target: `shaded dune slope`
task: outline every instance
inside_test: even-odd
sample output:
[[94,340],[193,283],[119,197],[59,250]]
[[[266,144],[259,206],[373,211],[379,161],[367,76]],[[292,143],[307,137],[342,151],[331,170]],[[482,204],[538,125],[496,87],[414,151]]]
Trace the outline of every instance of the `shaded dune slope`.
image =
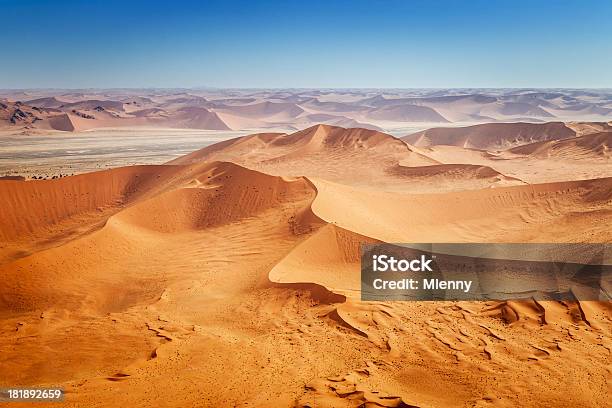
[[24,256],[34,251],[61,244],[75,237],[100,227],[108,217],[136,200],[164,189],[177,174],[177,166],[133,166],[61,178],[56,180],[0,181],[0,196],[3,202],[3,210],[0,214],[0,263],[20,256]]
[[117,207],[128,203],[149,190],[158,188],[168,176],[174,173],[176,169],[172,167],[150,166],[133,166],[91,173],[53,180],[21,182],[13,181],[3,181],[0,185],[0,193],[3,203],[3,210],[0,216],[0,222],[3,226],[0,237],[4,242],[24,235],[31,234],[73,217],[94,211],[99,211],[108,207]]

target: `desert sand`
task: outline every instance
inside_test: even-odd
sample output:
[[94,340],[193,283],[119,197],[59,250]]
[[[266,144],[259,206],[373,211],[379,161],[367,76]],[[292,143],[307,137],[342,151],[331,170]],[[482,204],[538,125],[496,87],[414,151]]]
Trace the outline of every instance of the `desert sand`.
[[[537,127],[505,123],[501,132],[446,129],[407,137],[407,142],[371,127],[351,129],[319,124],[294,132],[253,134],[216,143],[162,164],[120,167],[50,180],[0,180],[0,276],[4,284],[0,296],[0,384],[63,386],[68,392],[64,406],[341,407],[550,407],[569,406],[600,407],[609,405],[612,343],[611,302],[496,301],[482,302],[361,302],[359,296],[359,244],[367,242],[612,242],[612,176],[611,139],[605,125],[553,123]],[[302,113],[290,106],[253,105],[233,111],[261,121],[263,111],[271,124]],[[475,97],[423,100],[423,105],[482,104],[489,100]],[[214,120],[205,113],[201,120],[213,124],[233,114],[220,112]],[[306,106],[343,109],[324,99]],[[386,98],[375,98],[363,104],[393,106]]]

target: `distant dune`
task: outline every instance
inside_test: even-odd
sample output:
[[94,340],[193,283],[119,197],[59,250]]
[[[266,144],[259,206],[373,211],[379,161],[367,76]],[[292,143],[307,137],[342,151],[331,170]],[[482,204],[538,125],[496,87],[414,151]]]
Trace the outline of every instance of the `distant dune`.
[[55,97],[51,97],[46,97],[29,100],[25,101],[25,103],[31,106],[35,106],[41,108],[57,108],[69,102],[59,100]]
[[549,140],[561,139],[575,136],[576,132],[565,124],[561,122],[550,122],[545,124],[522,123],[495,123],[453,128],[433,128],[403,137],[402,140],[417,146],[426,146],[445,145],[458,146],[466,148],[487,149],[500,149],[523,144]]
[[220,109],[222,111],[226,110],[237,115],[249,117],[256,117],[262,119],[276,116],[284,119],[295,118],[304,112],[298,105],[290,103],[278,103],[266,101],[258,103],[246,105],[235,105],[230,108]]
[[438,177],[445,181],[456,179],[470,178],[481,179],[495,179],[498,181],[507,181],[512,182],[521,181],[514,178],[505,176],[497,171],[487,166],[483,166],[460,164],[442,164],[438,165],[413,167],[407,167],[399,165],[389,170],[393,174],[411,179]]
[[[21,102],[22,106],[74,115],[87,120],[73,126],[59,126],[56,130],[75,132],[89,129],[131,127],[171,127],[212,130],[255,130],[280,129],[287,131],[305,128],[321,123],[346,127],[359,127],[394,132],[424,123],[450,123],[473,124],[498,122],[505,123],[515,122],[541,123],[553,120],[561,122],[608,122],[612,110],[608,91],[556,90],[552,92],[541,90],[453,90],[259,90],[198,89],[138,90],[119,90],[31,90],[24,92],[0,91],[0,100],[4,104]],[[2,120],[0,128],[17,132],[34,133],[38,130],[53,129],[42,121],[35,123],[9,123]]]
[[220,130],[231,130],[221,119],[217,114],[205,108],[195,107],[184,107],[186,108],[181,108],[176,111],[175,115],[167,119],[166,123],[171,124],[172,127],[183,128],[203,129]]
[[124,110],[124,103],[120,101],[106,100],[83,100],[83,101],[64,103],[58,107],[65,109],[88,110],[98,110],[102,108],[106,110],[113,110],[119,112]]
[[412,105],[407,105],[393,106],[394,105],[373,109],[366,114],[370,117],[374,119],[401,122],[449,122],[445,118],[433,109],[428,107]]
[[[367,153],[367,149],[381,147],[397,152],[404,152],[408,150],[405,144],[392,136],[377,131],[357,128],[349,129],[327,125],[317,125],[289,135],[280,133],[256,134],[244,137],[237,138],[208,147],[171,162],[173,164],[182,164],[208,160],[220,155],[233,155],[246,158],[247,153],[258,161],[271,160],[280,160],[293,157],[299,157],[309,153],[314,153],[338,149],[349,154],[356,151]],[[256,151],[261,149],[261,155]]]
[[34,128],[63,131],[71,132],[77,129],[70,115],[61,111],[50,108],[39,108],[16,102],[0,102],[0,128],[8,129],[12,128],[21,130]]
[[479,112],[483,115],[494,117],[512,116],[542,118],[552,118],[556,116],[554,115],[539,106],[534,106],[528,103],[514,102],[504,102],[486,107]]
[[50,128],[56,130],[70,132],[77,130],[77,127],[73,121],[73,120],[68,114],[64,113],[65,114],[61,114],[48,117],[47,120]]
[[406,144],[399,139],[385,133],[363,129],[347,129],[326,125],[319,125],[291,134],[258,134],[234,139],[205,148],[175,160],[170,164],[187,164],[213,160],[232,161],[253,169],[279,175],[306,176],[319,177],[340,182],[360,180],[364,185],[375,179],[378,185],[403,191],[413,191],[454,190],[520,184],[524,183],[519,179],[506,176],[488,166],[463,164],[444,165],[427,155],[425,151]]

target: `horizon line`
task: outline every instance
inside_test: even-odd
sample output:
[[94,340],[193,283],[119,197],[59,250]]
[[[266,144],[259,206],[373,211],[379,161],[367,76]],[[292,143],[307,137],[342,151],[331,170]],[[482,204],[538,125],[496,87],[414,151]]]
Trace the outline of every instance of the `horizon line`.
[[193,86],[189,87],[181,86],[172,87],[164,86],[148,86],[118,87],[115,86],[111,87],[34,87],[0,88],[0,91],[20,91],[43,90],[157,90],[174,90],[178,89],[185,90],[446,90],[453,89],[457,90],[470,89],[476,89],[485,90],[489,89],[500,90],[504,89],[519,90],[544,89],[583,90],[587,89],[592,90],[612,90],[612,87],[573,87],[569,86],[561,87],[557,86],[553,87],[546,86],[524,87],[505,87],[501,86],[495,87],[485,87],[479,86],[475,87],[465,86],[439,87],[232,87],[210,86]]

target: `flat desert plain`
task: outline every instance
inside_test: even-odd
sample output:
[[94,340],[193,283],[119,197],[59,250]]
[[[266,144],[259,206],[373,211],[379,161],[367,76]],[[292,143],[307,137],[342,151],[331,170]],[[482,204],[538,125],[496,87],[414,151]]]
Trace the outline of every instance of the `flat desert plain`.
[[[537,124],[491,123],[453,129],[429,129],[400,138],[377,130],[319,124],[286,133],[265,132],[222,140],[195,151],[172,154],[164,164],[121,166],[99,171],[71,160],[75,174],[57,179],[0,180],[0,246],[0,385],[61,386],[66,390],[66,407],[520,407],[609,407],[612,371],[612,305],[609,301],[361,302],[359,244],[379,242],[572,242],[612,243],[612,134],[608,123],[551,122]],[[384,108],[368,111],[373,116],[394,111]],[[229,111],[219,116],[229,122],[234,117]]]

